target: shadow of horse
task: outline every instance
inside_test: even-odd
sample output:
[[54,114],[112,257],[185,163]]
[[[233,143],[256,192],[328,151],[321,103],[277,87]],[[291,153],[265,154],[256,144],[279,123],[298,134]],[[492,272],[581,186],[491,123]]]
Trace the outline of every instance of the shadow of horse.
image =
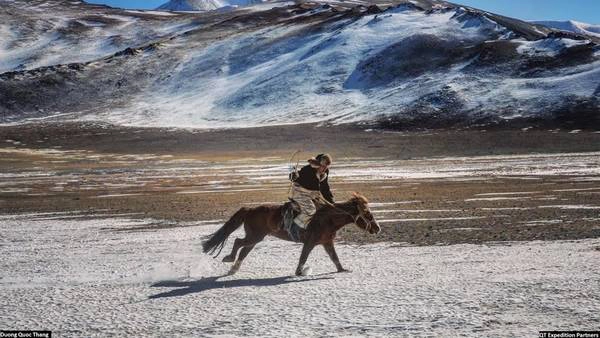
[[209,290],[216,289],[242,287],[256,286],[260,287],[273,286],[327,279],[335,279],[332,277],[325,277],[301,279],[287,276],[270,278],[254,279],[220,280],[219,279],[229,275],[203,278],[199,280],[191,281],[181,281],[173,280],[161,281],[151,285],[153,287],[168,287],[177,289],[149,296],[149,299],[184,296],[188,294],[197,293]]

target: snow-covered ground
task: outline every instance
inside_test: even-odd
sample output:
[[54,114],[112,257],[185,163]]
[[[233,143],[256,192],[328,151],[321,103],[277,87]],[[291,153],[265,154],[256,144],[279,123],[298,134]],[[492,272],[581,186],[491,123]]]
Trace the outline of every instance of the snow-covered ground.
[[200,252],[201,237],[216,229],[215,224],[134,231],[119,230],[158,222],[154,220],[131,220],[125,215],[102,216],[99,210],[95,217],[68,218],[66,214],[3,215],[0,219],[1,258],[0,299],[0,326],[4,329],[50,329],[57,337],[108,336],[125,334],[142,337],[157,336],[366,336],[535,336],[539,330],[597,328],[600,298],[600,272],[597,268],[600,240],[413,247],[384,243],[361,246],[338,244],[338,252],[343,264],[354,272],[337,274],[321,248],[315,249],[308,262],[314,273],[306,277],[291,277],[300,252],[300,245],[269,239],[257,245],[236,276],[222,277],[228,266]]

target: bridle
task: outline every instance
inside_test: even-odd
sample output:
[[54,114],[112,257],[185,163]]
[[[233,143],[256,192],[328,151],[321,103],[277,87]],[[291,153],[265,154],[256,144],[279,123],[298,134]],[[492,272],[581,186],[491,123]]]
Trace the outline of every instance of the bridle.
[[370,231],[372,227],[371,223],[366,217],[361,207],[357,205],[358,214],[356,216],[345,210],[341,208],[337,207],[332,203],[324,199],[319,199],[324,203],[329,205],[336,209],[341,211],[345,213],[353,218],[353,223],[358,225],[358,220],[360,219],[365,223],[365,227],[364,229],[369,232],[371,232]]
[[370,231],[372,227],[371,222],[368,220],[367,220],[361,207],[357,207],[359,213],[355,216],[353,216],[354,220],[354,222],[356,225],[359,219],[360,219],[365,223],[365,227],[364,229],[369,232],[371,232]]

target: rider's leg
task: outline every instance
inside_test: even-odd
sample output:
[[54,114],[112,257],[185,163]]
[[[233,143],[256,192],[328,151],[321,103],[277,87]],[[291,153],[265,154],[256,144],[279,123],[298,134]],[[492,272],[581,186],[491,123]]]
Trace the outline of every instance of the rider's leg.
[[316,212],[316,207],[310,196],[306,196],[297,201],[301,208],[301,212],[294,220],[295,223],[302,228],[306,229],[306,228],[312,217]]
[[297,203],[300,208],[300,213],[295,217],[294,221],[298,226],[302,228],[306,228],[311,218],[316,211],[316,207],[312,199],[315,192],[306,189],[300,186],[295,184],[292,189],[292,199]]

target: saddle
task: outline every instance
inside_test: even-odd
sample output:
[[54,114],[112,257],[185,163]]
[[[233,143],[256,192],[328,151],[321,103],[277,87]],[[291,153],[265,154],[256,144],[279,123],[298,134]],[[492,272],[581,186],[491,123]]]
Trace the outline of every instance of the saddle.
[[282,210],[282,219],[281,228],[287,232],[292,240],[296,242],[300,242],[300,235],[304,230],[297,225],[294,220],[300,213],[300,207],[297,202],[290,198],[288,202],[284,203]]

